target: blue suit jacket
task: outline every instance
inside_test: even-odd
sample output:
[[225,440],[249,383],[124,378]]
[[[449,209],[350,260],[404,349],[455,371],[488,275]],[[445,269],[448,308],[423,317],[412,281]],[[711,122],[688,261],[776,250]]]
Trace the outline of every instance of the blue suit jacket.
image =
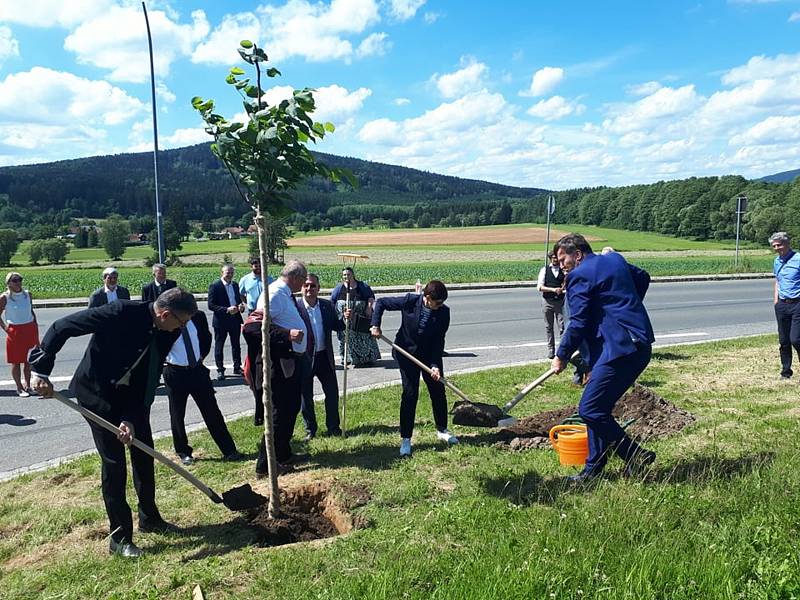
[[557,354],[564,361],[568,360],[574,351],[581,346],[583,357],[590,367],[599,362],[607,362],[637,351],[635,341],[649,343],[654,341],[653,329],[642,301],[649,286],[650,277],[647,272],[626,262],[620,254],[613,252],[605,255],[587,254],[582,263],[568,274],[566,292],[570,313],[569,325],[561,339]]
[[[404,296],[379,298],[375,305],[371,325],[380,327],[382,315],[385,310],[394,311],[401,311],[402,315],[401,325],[396,334],[395,343],[409,352],[432,368],[437,366],[442,371],[442,356],[444,351],[445,337],[450,321],[449,307],[443,305],[436,310],[432,311],[422,335],[418,334],[420,313],[424,297],[420,294],[410,293]],[[398,361],[405,360],[402,356],[394,356]]]

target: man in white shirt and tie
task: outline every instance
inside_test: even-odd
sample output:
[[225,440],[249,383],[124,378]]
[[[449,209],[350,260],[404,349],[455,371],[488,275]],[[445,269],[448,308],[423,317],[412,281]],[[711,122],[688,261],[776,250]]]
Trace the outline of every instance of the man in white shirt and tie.
[[314,333],[315,345],[311,371],[301,382],[302,401],[301,410],[307,434],[306,440],[316,437],[317,427],[313,396],[314,376],[320,381],[324,394],[327,435],[337,436],[342,434],[338,404],[339,390],[335,372],[334,354],[331,339],[332,331],[344,331],[344,324],[330,301],[318,298],[320,283],[317,274],[309,273],[303,285],[303,305]]
[[224,460],[241,460],[244,456],[239,453],[219,409],[209,371],[202,361],[211,349],[211,335],[205,313],[199,310],[181,330],[181,335],[174,343],[166,359],[163,375],[168,396],[171,426],[174,448],[184,466],[194,463],[193,448],[189,445],[185,427],[185,415],[188,396],[192,396],[213,439],[221,451]]
[[[271,384],[274,414],[275,448],[278,465],[281,473],[289,472],[295,465],[308,460],[308,455],[293,454],[290,443],[301,402],[301,385],[309,342],[313,344],[313,332],[310,333],[301,313],[301,307],[292,295],[301,290],[307,275],[307,268],[301,261],[291,260],[283,267],[280,277],[268,286],[269,312],[272,326],[287,331],[295,357],[278,359],[273,366]],[[263,477],[267,472],[267,459],[263,438],[256,465],[256,474]],[[266,302],[263,293],[258,306],[263,309]],[[309,348],[313,353],[313,345]]]

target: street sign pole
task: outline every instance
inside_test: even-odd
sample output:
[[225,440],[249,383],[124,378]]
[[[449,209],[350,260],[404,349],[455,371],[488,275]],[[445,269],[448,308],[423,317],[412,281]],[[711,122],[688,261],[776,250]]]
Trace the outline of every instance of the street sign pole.
[[736,235],[735,258],[735,266],[738,266],[739,262],[739,252],[740,232],[741,216],[746,209],[747,205],[747,197],[743,195],[737,196],[737,203],[736,212],[737,216],[736,225]]
[[551,217],[554,212],[555,208],[555,198],[550,194],[547,199],[546,211],[547,215],[546,241],[545,246],[545,264],[548,264],[547,254],[550,250],[550,239]]

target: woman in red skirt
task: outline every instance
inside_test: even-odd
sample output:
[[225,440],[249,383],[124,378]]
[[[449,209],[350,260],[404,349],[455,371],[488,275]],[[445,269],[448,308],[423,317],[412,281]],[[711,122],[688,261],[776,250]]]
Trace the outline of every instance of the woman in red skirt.
[[[10,272],[6,277],[7,290],[0,295],[0,315],[5,314],[5,321],[0,317],[0,327],[7,333],[6,348],[7,362],[12,365],[12,376],[16,384],[19,397],[29,397],[31,393],[30,385],[31,373],[31,368],[28,362],[28,354],[30,349],[39,345],[38,332],[38,325],[32,307],[32,297],[29,291],[22,288],[23,277],[18,272]],[[22,379],[24,373],[24,385]]]

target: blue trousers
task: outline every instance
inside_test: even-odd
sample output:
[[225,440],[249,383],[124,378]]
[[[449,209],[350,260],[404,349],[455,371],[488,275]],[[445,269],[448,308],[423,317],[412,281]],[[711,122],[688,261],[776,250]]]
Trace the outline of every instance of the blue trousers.
[[612,411],[616,403],[644,370],[649,362],[651,355],[651,345],[646,344],[637,344],[637,352],[606,362],[596,364],[592,369],[590,378],[585,388],[578,407],[580,416],[587,425],[589,452],[584,472],[598,474],[603,470],[611,450],[626,462],[642,449],[628,437],[612,415]]

